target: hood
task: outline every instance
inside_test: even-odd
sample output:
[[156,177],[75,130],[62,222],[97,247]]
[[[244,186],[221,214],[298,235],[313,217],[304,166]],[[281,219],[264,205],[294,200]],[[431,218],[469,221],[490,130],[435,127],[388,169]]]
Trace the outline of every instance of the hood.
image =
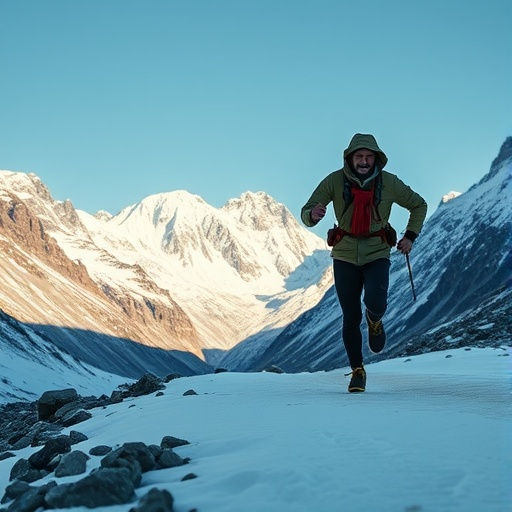
[[348,147],[344,151],[343,156],[348,168],[347,156],[359,149],[367,149],[376,152],[376,158],[375,163],[379,171],[383,169],[387,163],[388,160],[384,152],[380,149],[374,136],[370,134],[361,134],[359,133],[354,135]]

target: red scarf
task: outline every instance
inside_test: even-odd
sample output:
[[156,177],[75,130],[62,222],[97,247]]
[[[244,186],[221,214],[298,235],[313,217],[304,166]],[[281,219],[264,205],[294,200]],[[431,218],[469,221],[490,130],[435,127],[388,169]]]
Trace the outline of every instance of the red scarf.
[[371,216],[373,201],[373,187],[369,190],[365,190],[352,186],[352,193],[354,197],[353,206],[353,211],[351,223],[351,232],[355,235],[362,235],[370,232],[371,222]]

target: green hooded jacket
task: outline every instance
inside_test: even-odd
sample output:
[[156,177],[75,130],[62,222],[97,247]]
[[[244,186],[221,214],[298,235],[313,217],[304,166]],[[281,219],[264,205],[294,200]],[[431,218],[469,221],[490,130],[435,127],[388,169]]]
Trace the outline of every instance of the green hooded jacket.
[[[311,219],[311,210],[319,203],[327,206],[332,201],[338,226],[342,229],[350,233],[353,208],[351,203],[347,206],[344,196],[344,190],[345,178],[365,189],[370,189],[373,185],[373,181],[380,175],[381,182],[380,201],[372,215],[370,232],[377,232],[386,226],[389,220],[393,202],[410,211],[410,215],[406,229],[405,236],[412,241],[419,235],[427,213],[427,205],[424,199],[403,182],[395,175],[383,170],[388,161],[386,155],[379,147],[374,137],[368,134],[355,134],[344,153],[344,167],[330,174],[320,182],[301,211],[301,218],[304,224],[310,228],[317,224]],[[340,242],[334,246],[331,253],[331,257],[359,265],[363,265],[380,258],[389,258],[391,248],[378,236],[366,238],[357,238],[350,236],[344,236]],[[349,162],[349,156],[355,151],[360,149],[367,149],[375,152],[375,165],[374,172],[362,181],[353,171]]]

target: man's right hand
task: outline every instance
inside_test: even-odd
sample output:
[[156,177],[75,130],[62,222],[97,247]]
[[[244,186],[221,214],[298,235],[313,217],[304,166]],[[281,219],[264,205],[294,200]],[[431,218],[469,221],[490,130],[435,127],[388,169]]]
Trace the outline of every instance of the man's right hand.
[[325,215],[326,211],[326,207],[323,204],[319,203],[311,210],[311,213],[310,213],[312,221],[316,223],[320,221]]

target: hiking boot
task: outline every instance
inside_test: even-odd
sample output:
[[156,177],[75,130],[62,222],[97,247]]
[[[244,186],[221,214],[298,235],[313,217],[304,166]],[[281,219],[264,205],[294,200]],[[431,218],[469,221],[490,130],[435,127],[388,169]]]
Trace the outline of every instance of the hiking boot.
[[370,350],[374,353],[380,353],[384,348],[386,341],[386,336],[383,325],[382,318],[376,321],[372,321],[369,316],[368,310],[366,310],[366,318],[368,326],[368,333],[369,335],[368,342]]
[[352,376],[348,388],[348,392],[364,392],[366,383],[366,373],[363,367],[359,367],[357,368],[353,368],[351,374],[346,374]]

